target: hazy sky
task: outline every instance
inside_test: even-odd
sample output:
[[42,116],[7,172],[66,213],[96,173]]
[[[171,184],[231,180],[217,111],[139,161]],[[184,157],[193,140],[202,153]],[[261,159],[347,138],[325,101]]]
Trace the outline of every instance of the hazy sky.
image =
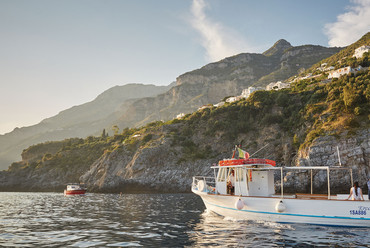
[[92,100],[99,94],[113,86],[136,83],[167,85],[176,80],[177,76],[223,58],[243,52],[261,53],[269,48],[279,39],[285,39],[295,46],[309,44],[328,46],[345,46],[351,44],[370,30],[370,0],[286,0],[282,1],[270,0],[94,0],[0,0],[0,134],[9,132],[16,127],[32,125],[63,110]]

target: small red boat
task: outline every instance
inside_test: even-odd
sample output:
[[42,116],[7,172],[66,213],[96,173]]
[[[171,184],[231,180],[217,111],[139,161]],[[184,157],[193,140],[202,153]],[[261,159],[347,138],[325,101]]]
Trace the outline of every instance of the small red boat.
[[86,193],[87,189],[82,185],[78,183],[72,183],[67,185],[67,189],[65,190],[64,191],[64,195],[84,195]]

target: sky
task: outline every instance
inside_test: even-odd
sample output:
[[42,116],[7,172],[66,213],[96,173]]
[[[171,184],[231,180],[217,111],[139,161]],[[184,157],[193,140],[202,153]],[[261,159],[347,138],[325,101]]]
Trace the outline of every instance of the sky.
[[280,39],[285,39],[295,46],[310,44],[329,47],[338,46],[346,46],[356,41],[370,30],[370,0],[286,0],[282,1],[270,0],[77,0],[0,0],[0,134],[8,133],[16,127],[30,126],[73,106],[91,101],[104,91],[116,85],[135,83],[167,85],[175,81],[177,77],[186,72],[199,68],[205,65],[239,53],[262,53]]

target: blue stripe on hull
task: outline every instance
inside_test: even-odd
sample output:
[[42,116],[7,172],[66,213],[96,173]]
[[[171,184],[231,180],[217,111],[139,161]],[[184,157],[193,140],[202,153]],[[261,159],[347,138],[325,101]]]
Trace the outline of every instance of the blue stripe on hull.
[[240,211],[253,213],[270,214],[276,215],[295,216],[303,217],[320,218],[341,219],[363,220],[370,220],[370,218],[362,218],[350,217],[332,216],[323,216],[313,215],[295,214],[285,213],[267,212],[263,211],[247,210],[239,210],[235,208],[226,207],[211,203],[203,199],[204,202],[211,205],[221,208],[237,211]]

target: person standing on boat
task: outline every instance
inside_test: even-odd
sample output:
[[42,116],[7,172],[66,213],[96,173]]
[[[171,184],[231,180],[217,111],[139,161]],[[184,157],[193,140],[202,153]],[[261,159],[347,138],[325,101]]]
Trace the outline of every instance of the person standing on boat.
[[235,185],[235,181],[234,170],[231,170],[230,175],[229,175],[227,184],[228,194],[234,194]]
[[368,200],[370,200],[370,177],[367,182],[368,190]]
[[364,200],[361,188],[359,186],[358,182],[355,182],[353,186],[350,191],[350,194],[347,200],[349,200],[351,197],[351,200]]

